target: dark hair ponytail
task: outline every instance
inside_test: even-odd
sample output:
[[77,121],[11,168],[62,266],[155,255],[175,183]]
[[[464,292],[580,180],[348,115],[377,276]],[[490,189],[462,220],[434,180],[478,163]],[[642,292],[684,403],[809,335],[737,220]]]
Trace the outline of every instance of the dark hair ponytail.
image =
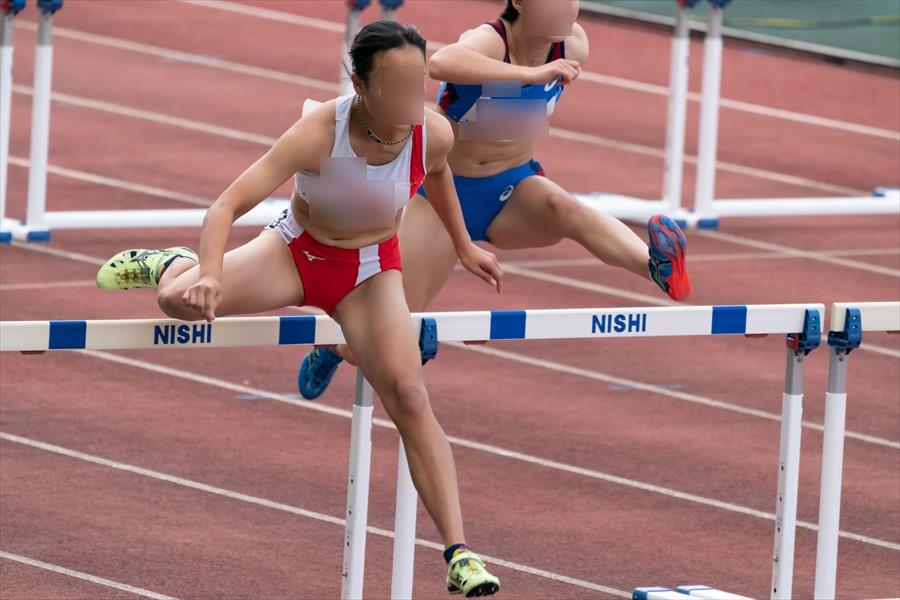
[[410,45],[420,48],[424,57],[426,50],[426,41],[414,26],[410,24],[404,24],[391,20],[379,20],[364,26],[355,37],[349,51],[353,74],[366,83],[368,76],[372,70],[375,57],[379,52]]
[[520,15],[519,11],[513,6],[512,0],[507,0],[507,4],[505,9],[501,15],[501,18],[511,23],[516,21]]

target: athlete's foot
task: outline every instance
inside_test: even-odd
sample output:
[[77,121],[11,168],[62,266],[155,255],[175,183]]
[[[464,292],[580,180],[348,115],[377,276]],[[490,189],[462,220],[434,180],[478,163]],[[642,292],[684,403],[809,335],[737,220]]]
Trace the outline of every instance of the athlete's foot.
[[462,593],[467,597],[485,596],[492,595],[498,592],[500,588],[500,582],[498,578],[487,571],[483,561],[479,556],[466,547],[456,549],[448,564],[447,589],[452,594]]
[[648,221],[649,244],[649,273],[654,282],[675,301],[685,301],[691,294],[691,284],[686,265],[686,242],[684,232],[671,218],[663,215],[656,215]]
[[158,288],[160,278],[171,263],[180,256],[199,263],[199,257],[194,251],[185,247],[175,247],[159,250],[133,249],[120,252],[105,262],[96,275],[96,281],[98,288],[106,290],[137,288]]
[[321,396],[328,387],[337,368],[344,359],[328,347],[316,347],[305,356],[300,366],[298,376],[298,387],[303,399],[314,400]]

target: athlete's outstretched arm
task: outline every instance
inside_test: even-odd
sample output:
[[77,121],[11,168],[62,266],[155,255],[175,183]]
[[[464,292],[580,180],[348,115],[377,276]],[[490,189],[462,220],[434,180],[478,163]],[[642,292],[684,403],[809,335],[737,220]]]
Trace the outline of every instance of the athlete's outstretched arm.
[[424,185],[428,200],[449,234],[461,264],[471,272],[493,286],[500,292],[501,288],[502,271],[495,255],[477,246],[472,242],[465,225],[447,157],[454,143],[453,131],[447,119],[436,112],[426,109],[426,118],[428,130],[426,155],[428,164]]
[[462,84],[481,84],[489,80],[507,80],[518,81],[524,84],[543,84],[561,77],[564,84],[568,84],[580,74],[580,66],[578,60],[566,59],[559,59],[546,64],[533,67],[512,64],[503,62],[505,48],[502,40],[489,25],[484,25],[464,33],[456,43],[445,46],[431,57],[428,70],[430,78]]
[[322,124],[334,119],[334,103],[327,103],[298,121],[280,137],[270,149],[244,172],[223,192],[206,213],[202,226],[199,251],[200,261],[199,280],[185,292],[185,301],[190,305],[200,307],[211,321],[220,295],[224,253],[233,223],[276,190],[296,171],[302,169],[318,170],[320,157],[328,152],[331,142],[331,133]]

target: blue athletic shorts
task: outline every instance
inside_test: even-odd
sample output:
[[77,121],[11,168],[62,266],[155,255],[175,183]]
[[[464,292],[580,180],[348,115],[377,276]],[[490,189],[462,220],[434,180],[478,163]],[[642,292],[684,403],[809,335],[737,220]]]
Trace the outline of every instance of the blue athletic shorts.
[[[525,178],[536,175],[545,175],[539,162],[533,159],[523,164],[491,176],[478,178],[453,175],[454,182],[460,203],[466,227],[473,241],[489,241],[486,232],[487,228],[500,212],[517,185]],[[424,186],[421,186],[416,193],[426,197]]]

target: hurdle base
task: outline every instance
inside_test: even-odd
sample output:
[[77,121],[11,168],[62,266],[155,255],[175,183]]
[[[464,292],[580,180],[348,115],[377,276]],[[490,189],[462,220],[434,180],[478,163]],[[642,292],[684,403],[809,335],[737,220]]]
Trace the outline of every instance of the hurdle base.
[[689,221],[689,213],[680,208],[673,211],[669,203],[663,200],[649,200],[617,194],[597,193],[572,194],[577,200],[589,207],[608,215],[624,220],[640,221],[644,223],[657,214],[667,214],[676,220],[685,223]]

